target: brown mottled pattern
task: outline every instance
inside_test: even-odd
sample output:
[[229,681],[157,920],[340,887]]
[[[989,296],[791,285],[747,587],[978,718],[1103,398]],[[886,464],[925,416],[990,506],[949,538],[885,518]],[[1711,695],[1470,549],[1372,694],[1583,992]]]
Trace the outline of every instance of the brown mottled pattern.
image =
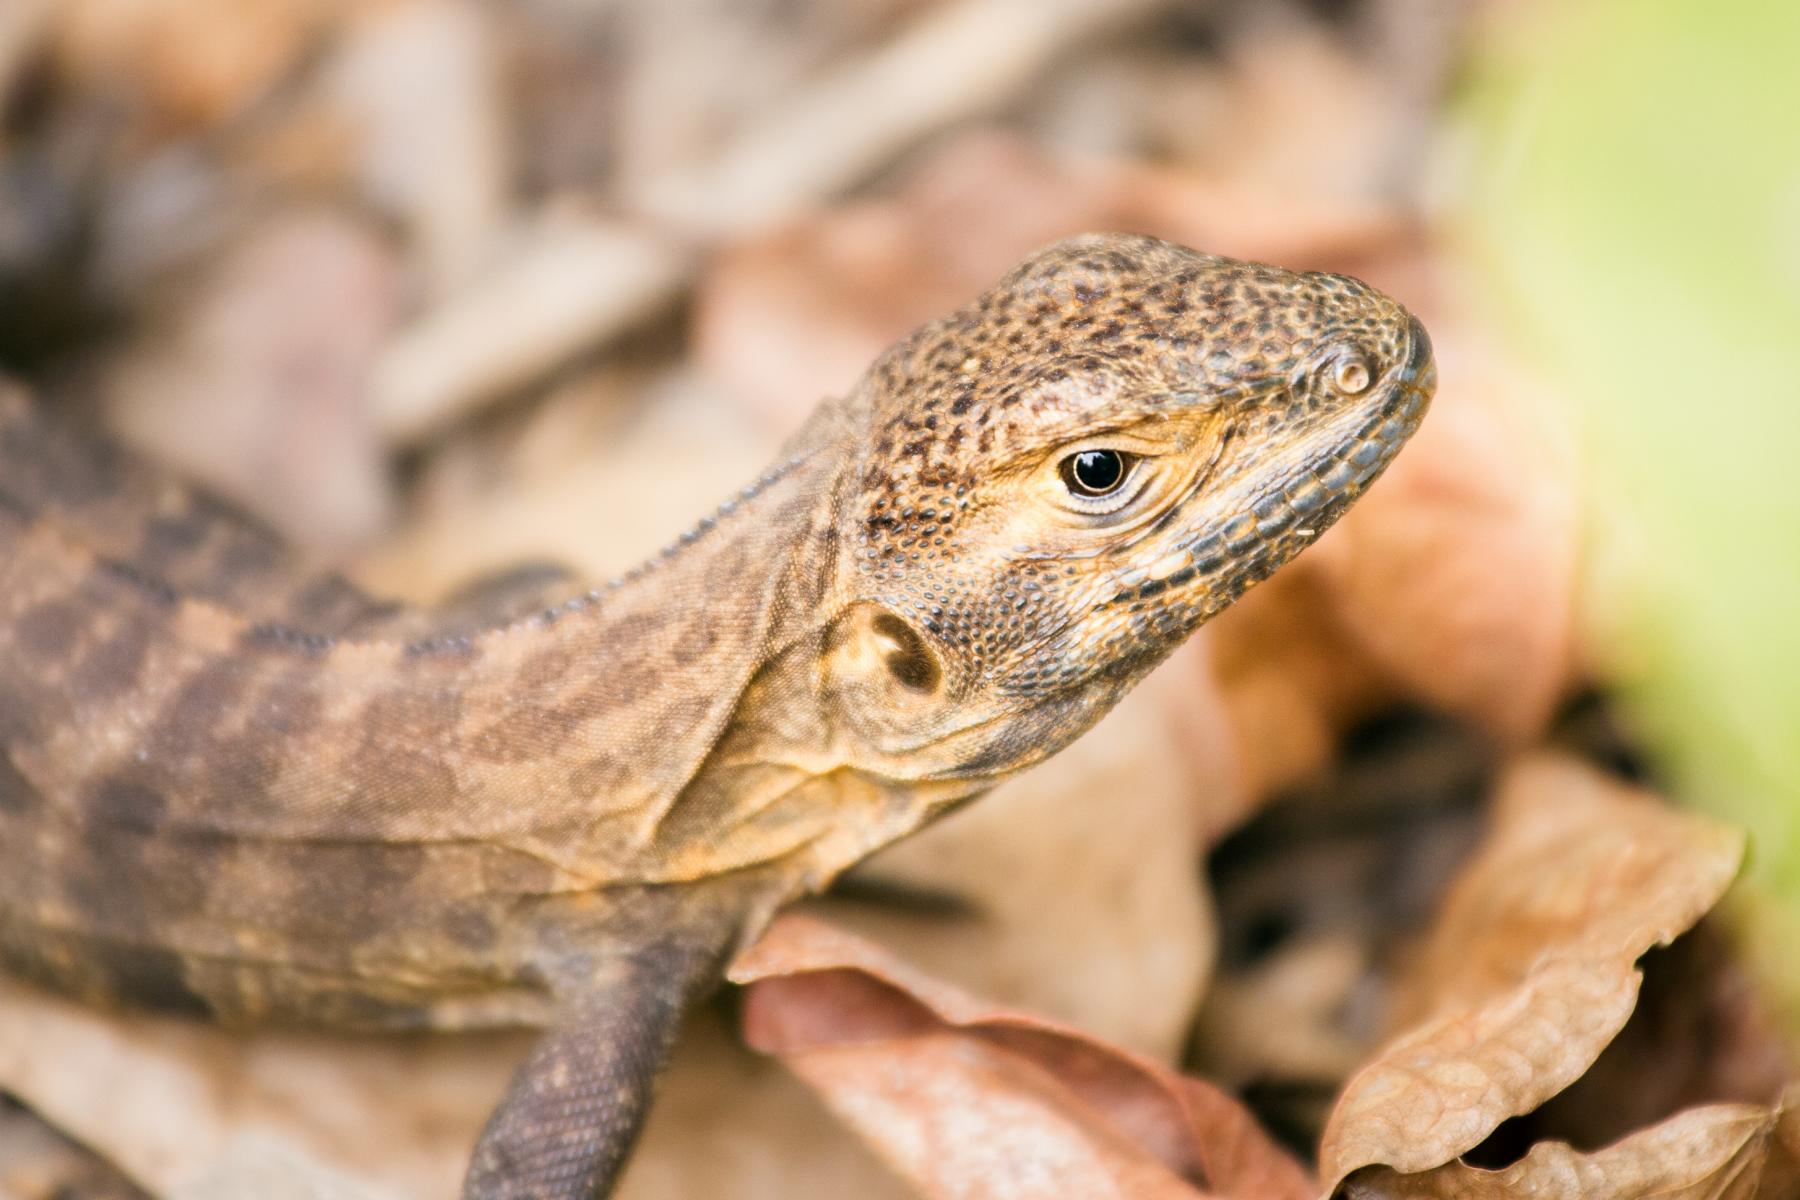
[[[244,1022],[278,1018],[371,1028],[554,1023],[482,1140],[469,1196],[602,1194],[629,1144],[680,1003],[781,902],[1070,741],[1201,622],[1315,538],[1381,471],[1421,418],[1435,380],[1425,334],[1397,304],[1355,280],[1231,262],[1143,238],[1090,237],[1050,247],[968,307],[925,328],[883,356],[853,394],[822,407],[773,469],[651,563],[592,593],[550,570],[504,576],[428,612],[395,609],[306,566],[264,531],[122,456],[64,432],[15,394],[0,398],[0,966],[95,1000],[129,1000]],[[1081,493],[1068,471],[1081,452],[1117,455],[1119,482],[1100,496]]]
[[83,437],[34,411],[23,395],[0,384],[0,505],[58,521],[94,553],[129,571],[152,577],[179,594],[216,603],[251,620],[292,622],[319,633],[336,633],[389,615],[395,607],[369,598],[336,575],[314,569],[276,536],[223,501],[185,487],[107,444]]
[[[711,598],[708,582],[792,555],[782,542],[810,513],[820,466],[808,460],[777,473],[704,537],[644,570],[642,585],[589,595],[485,632],[404,643],[348,640],[258,622],[180,594],[147,571],[99,556],[58,508],[0,515],[0,698],[10,773],[0,843],[23,862],[0,879],[0,905],[12,922],[80,935],[109,957],[111,945],[150,942],[182,955],[189,983],[224,1017],[310,1019],[339,1010],[316,993],[327,985],[403,1003],[375,1024],[464,1020],[472,991],[511,992],[531,970],[529,938],[514,918],[524,904],[556,895],[660,881],[672,872],[648,853],[658,815],[702,760],[777,628],[784,577],[775,571]],[[769,851],[756,844],[732,860],[679,869],[701,874],[758,863]],[[133,998],[142,988],[109,989],[85,978],[80,991]],[[290,970],[319,976],[303,989],[289,986]],[[589,779],[610,784],[604,793],[571,789]]]

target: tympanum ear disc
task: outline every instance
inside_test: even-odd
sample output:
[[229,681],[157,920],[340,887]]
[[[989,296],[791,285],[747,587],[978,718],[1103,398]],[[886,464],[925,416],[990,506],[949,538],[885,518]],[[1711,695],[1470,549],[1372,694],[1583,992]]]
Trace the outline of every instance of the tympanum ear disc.
[[860,680],[865,685],[888,689],[896,701],[905,693],[921,698],[936,693],[943,683],[943,668],[922,635],[905,619],[882,606],[860,603],[841,618],[831,633],[831,643],[836,662],[847,679]]
[[941,679],[941,670],[920,636],[910,625],[891,613],[884,612],[876,615],[871,623],[871,631],[883,646],[883,661],[896,682],[913,691],[924,693],[936,691]]

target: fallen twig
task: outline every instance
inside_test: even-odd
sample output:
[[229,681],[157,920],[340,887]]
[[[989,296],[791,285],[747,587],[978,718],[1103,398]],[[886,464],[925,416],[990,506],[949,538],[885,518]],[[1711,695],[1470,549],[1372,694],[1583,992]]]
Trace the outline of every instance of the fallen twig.
[[[892,41],[803,89],[704,162],[647,182],[624,199],[629,208],[660,227],[673,227],[698,248],[777,223],[864,179],[921,137],[961,119],[1000,107],[1070,50],[1166,7],[1173,0],[960,0],[935,11]],[[372,381],[376,420],[385,437],[397,445],[418,440],[624,330],[648,311],[675,298],[691,283],[702,259],[640,224],[565,217],[545,220],[494,268],[429,313],[391,345]]]

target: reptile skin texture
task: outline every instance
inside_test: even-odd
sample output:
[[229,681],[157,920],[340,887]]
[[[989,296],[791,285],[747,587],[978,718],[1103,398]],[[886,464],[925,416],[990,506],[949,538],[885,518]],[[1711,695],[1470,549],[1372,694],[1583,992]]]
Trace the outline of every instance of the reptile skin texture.
[[530,1026],[546,1030],[475,1150],[466,1197],[604,1197],[627,1159],[682,1011],[787,900],[822,888],[854,862],[1069,744],[1197,627],[1311,543],[1378,477],[1423,418],[1437,380],[1425,331],[1398,303],[1356,280],[1227,260],[1140,236],[1090,235],[1040,250],[971,304],[922,328],[883,354],[851,393],[823,403],[770,467],[662,553],[621,578],[590,588],[555,570],[522,569],[428,609],[391,605],[308,563],[250,520],[0,388],[0,969],[96,1005],[133,1004],[238,1026],[285,1023],[374,1031]]

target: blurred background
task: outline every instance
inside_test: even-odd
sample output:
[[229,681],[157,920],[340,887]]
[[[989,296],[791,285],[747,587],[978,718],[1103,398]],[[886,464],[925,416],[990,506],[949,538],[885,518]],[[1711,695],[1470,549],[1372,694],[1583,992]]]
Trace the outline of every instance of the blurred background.
[[[1226,1083],[1304,1156],[1341,1081],[1387,1029],[1410,947],[1480,835],[1494,782],[1530,748],[1552,743],[1751,832],[1751,868],[1726,909],[1669,966],[1650,1056],[1605,1083],[1610,1117],[1543,1117],[1550,1131],[1594,1144],[1694,1100],[1768,1093],[1800,1017],[1800,498],[1793,459],[1800,442],[1800,5],[1738,0],[564,0],[0,0],[0,369],[38,395],[221,492],[375,589],[422,600],[512,560],[557,558],[604,577],[653,551],[748,478],[820,398],[845,391],[884,344],[977,294],[1030,249],[1075,231],[1149,232],[1210,251],[1366,277],[1422,315],[1440,352],[1440,399],[1421,433],[1369,499],[1295,566],[1217,621],[1080,746],[934,831],[875,860],[818,908],[941,976]],[[74,1083],[0,1079],[138,1182],[202,1175],[248,1110],[330,1171],[409,1194],[444,1194],[509,1051],[435,1052],[431,1112],[411,1123],[295,1133],[280,1114],[379,1107],[396,1076],[329,1070],[278,1046],[257,1058],[284,1102],[231,1101],[170,1129],[105,1119]],[[905,1195],[800,1087],[740,1047],[723,1014],[691,1033],[628,1195]],[[123,1096],[133,1054],[171,1042],[142,1032],[108,1043],[104,1087]],[[52,1134],[13,1122],[17,1143],[102,1171]],[[230,1055],[198,1040],[178,1070],[209,1080]]]

